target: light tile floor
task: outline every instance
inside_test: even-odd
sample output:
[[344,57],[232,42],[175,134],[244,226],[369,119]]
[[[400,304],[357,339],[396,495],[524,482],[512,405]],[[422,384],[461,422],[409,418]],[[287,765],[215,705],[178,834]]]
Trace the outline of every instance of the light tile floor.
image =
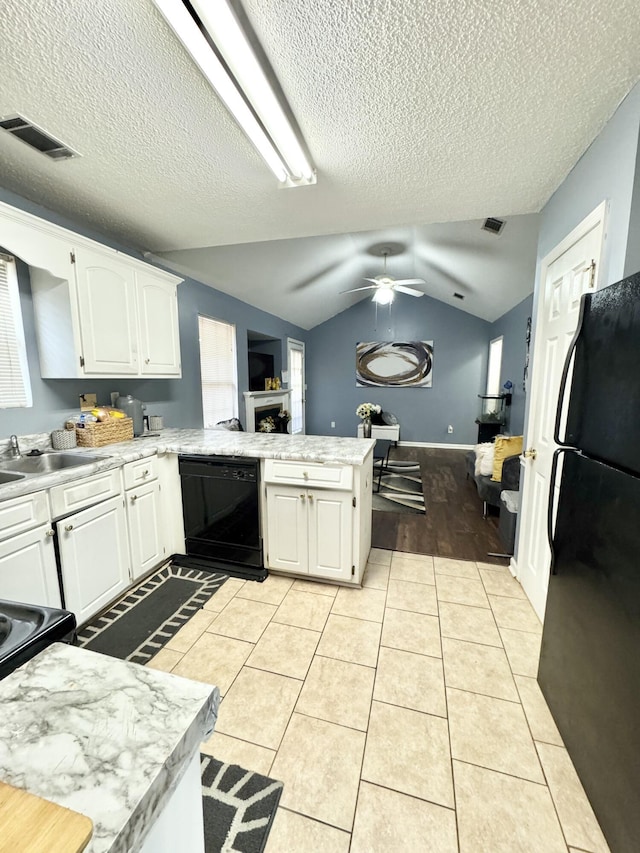
[[570,850],[604,853],[608,848],[535,679],[542,629],[520,586],[505,567],[373,549],[361,591],[271,575],[262,585],[231,579],[149,664],[154,667],[218,685],[223,695],[216,733],[201,749],[218,758],[282,780],[286,785],[267,846],[267,853],[413,853],[419,849],[442,853],[566,853]]

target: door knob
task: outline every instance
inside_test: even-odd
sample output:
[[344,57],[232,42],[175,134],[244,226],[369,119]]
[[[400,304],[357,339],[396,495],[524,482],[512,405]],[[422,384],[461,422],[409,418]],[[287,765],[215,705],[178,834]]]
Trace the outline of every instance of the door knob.
[[45,535],[48,537],[52,537],[56,534],[55,533],[53,529],[50,529],[46,531]]
[[71,524],[67,525],[64,528],[66,532],[71,532],[73,529],[73,525]]
[[525,449],[524,454],[523,454],[525,458],[530,458],[534,460],[536,459],[537,455],[537,450],[534,448],[530,448],[526,450]]

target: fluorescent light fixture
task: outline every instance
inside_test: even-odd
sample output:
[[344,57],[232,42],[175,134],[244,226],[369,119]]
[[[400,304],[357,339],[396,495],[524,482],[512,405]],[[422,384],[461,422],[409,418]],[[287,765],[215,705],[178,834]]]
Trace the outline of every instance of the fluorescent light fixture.
[[227,0],[218,0],[214,4],[203,0],[190,0],[190,4],[222,57],[222,63],[182,0],[152,0],[209,82],[279,181],[286,186],[296,186],[316,183],[315,173],[250,44]]
[[392,287],[380,287],[375,290],[372,300],[378,304],[383,305],[390,305],[394,300],[394,291]]

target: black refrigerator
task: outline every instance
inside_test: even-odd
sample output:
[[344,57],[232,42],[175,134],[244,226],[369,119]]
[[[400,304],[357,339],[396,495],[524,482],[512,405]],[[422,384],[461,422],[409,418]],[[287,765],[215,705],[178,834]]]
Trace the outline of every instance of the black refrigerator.
[[[583,298],[578,329],[565,366],[556,423],[556,451],[550,489],[549,528],[552,562],[543,632],[538,681],[613,853],[640,852],[640,273]],[[558,469],[562,468],[554,531],[552,506]],[[560,435],[562,401],[569,394],[565,434]],[[567,383],[573,361],[573,374]]]

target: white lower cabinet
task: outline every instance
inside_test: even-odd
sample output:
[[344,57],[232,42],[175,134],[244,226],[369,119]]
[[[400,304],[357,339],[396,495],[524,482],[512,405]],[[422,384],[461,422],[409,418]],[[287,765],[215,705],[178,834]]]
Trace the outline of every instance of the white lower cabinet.
[[47,522],[25,533],[0,541],[0,599],[8,600],[57,608],[61,607],[61,601],[57,574],[53,534],[50,523]]
[[123,497],[119,495],[59,521],[57,525],[62,577],[66,608],[75,613],[78,624],[82,624],[106,605],[130,584],[130,566],[127,537],[127,529]]
[[125,492],[131,562],[132,579],[135,580],[142,576],[164,559],[165,553],[160,494],[160,483],[154,481]]
[[353,510],[352,494],[346,491],[315,489],[301,489],[295,486],[268,485],[266,491],[268,558],[268,568],[341,581],[352,581],[354,571],[352,562],[353,546]]

